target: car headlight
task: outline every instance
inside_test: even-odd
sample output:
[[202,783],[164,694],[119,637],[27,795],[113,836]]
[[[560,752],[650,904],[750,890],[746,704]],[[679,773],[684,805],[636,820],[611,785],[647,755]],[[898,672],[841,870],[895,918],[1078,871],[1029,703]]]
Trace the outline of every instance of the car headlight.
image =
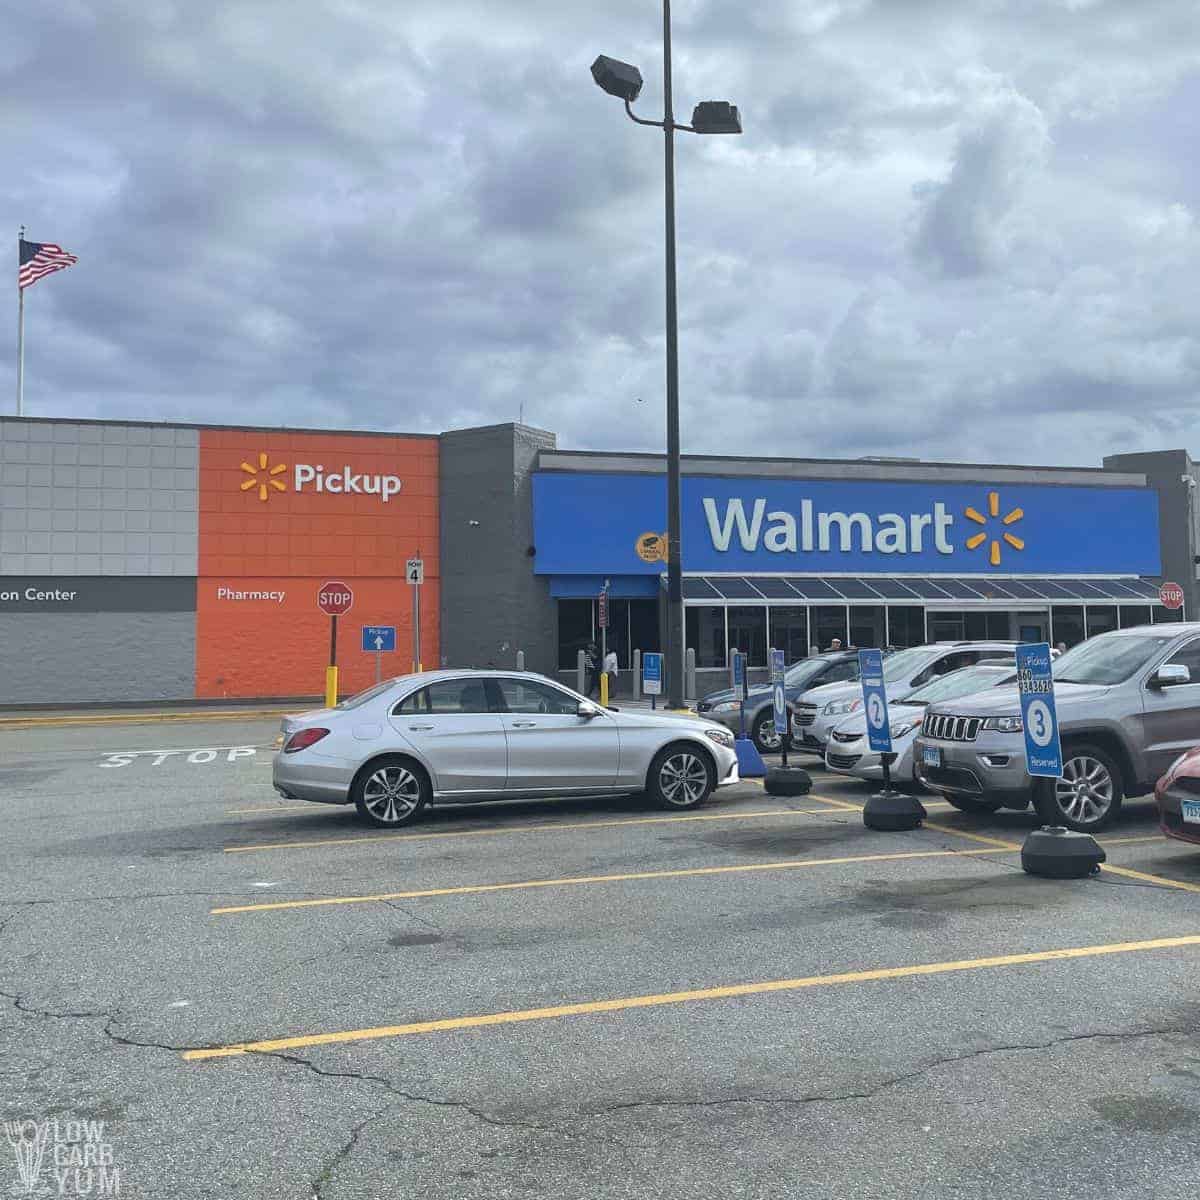
[[739,701],[724,701],[716,703],[710,710],[715,713],[725,713],[737,711],[739,708]]
[[849,700],[831,701],[824,707],[823,712],[826,716],[842,715],[854,712],[860,707],[862,703],[861,699]]
[[1021,715],[1001,716],[989,717],[984,720],[982,726],[982,730],[1010,733],[1023,731],[1023,721]]
[[904,737],[919,725],[920,721],[908,721],[900,724],[891,726],[890,731],[890,737],[894,739]]
[[711,740],[725,747],[730,749],[734,748],[735,740],[733,734],[729,731],[723,728],[705,729],[705,735]]

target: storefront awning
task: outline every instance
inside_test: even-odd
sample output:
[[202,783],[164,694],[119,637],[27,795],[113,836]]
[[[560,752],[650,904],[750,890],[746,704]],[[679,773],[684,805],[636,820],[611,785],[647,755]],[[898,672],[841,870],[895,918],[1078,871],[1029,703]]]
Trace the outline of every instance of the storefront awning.
[[735,601],[789,603],[800,601],[835,603],[839,602],[952,604],[963,602],[1003,601],[1008,607],[1033,603],[1157,603],[1159,584],[1139,578],[1106,579],[1094,578],[1016,578],[882,577],[740,576],[709,575],[684,577],[683,594],[685,601],[704,602]]

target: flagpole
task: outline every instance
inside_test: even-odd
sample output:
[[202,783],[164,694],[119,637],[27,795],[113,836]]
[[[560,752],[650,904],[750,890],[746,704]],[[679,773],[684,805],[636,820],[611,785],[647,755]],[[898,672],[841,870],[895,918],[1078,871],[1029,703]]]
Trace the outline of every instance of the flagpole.
[[[18,311],[17,371],[16,415],[21,417],[23,405],[23,360],[24,338],[24,291],[18,279],[18,292],[19,296]],[[20,247],[24,232],[23,224],[20,229],[18,241],[18,273],[20,270]]]

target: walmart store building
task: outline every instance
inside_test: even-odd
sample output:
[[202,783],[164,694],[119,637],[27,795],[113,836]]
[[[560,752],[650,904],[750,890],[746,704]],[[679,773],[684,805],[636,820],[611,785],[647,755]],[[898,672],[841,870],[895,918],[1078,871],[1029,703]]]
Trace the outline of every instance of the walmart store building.
[[[345,580],[355,591],[354,609],[339,622],[338,653],[345,691],[373,682],[376,657],[362,650],[362,625],[396,625],[398,649],[384,670],[411,669],[414,595],[402,576],[406,558],[424,559],[420,639],[423,665],[514,665],[520,649],[529,668],[573,679],[577,650],[598,634],[596,596],[607,581],[611,598],[609,639],[626,669],[634,649],[661,649],[664,623],[665,476],[659,456],[559,451],[553,434],[514,424],[423,435],[0,418],[0,706],[310,697],[321,694],[330,623],[316,608],[316,592],[327,579]],[[1182,585],[1187,613],[1197,612],[1195,490],[1200,471],[1184,450],[1113,456],[1096,469],[949,464],[896,460],[685,459],[683,477],[683,543],[687,640],[710,679],[725,671],[729,646],[743,648],[760,668],[771,645],[796,658],[835,639],[862,646],[986,636],[1074,642],[1103,630],[1183,617],[1157,600],[1164,578]]]

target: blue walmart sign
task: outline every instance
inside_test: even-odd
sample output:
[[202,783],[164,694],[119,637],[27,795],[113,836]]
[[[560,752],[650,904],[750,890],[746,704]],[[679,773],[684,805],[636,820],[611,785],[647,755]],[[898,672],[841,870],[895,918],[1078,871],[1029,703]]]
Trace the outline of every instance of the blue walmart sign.
[[[1160,574],[1157,494],[1149,489],[1028,484],[951,484],[785,480],[690,476],[683,479],[683,567],[690,572],[1009,574]],[[666,482],[662,476],[542,472],[533,476],[536,571],[541,574],[658,574],[666,568]]]

